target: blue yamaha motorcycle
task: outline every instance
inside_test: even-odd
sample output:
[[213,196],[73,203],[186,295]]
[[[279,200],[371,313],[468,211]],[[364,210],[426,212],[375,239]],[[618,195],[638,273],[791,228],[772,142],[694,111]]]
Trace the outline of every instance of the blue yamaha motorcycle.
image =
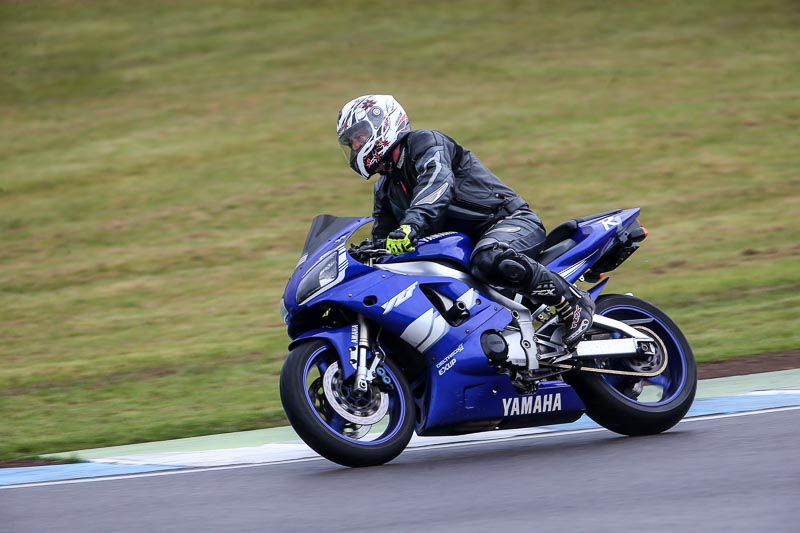
[[482,283],[468,273],[472,243],[464,234],[447,232],[420,239],[414,252],[392,257],[380,242],[349,243],[358,229],[372,222],[370,218],[341,218],[323,214],[314,219],[300,259],[282,297],[281,308],[292,341],[280,377],[280,396],[291,426],[312,449],[333,462],[352,467],[379,465],[401,454],[415,431],[420,436],[457,434],[575,422],[584,413],[606,428],[626,436],[661,433],[678,423],[689,409],[695,395],[697,375],[693,353],[683,333],[667,315],[652,304],[628,294],[600,295],[609,279],[603,276],[623,263],[648,235],[638,221],[639,209],[625,209],[569,220],[549,233],[537,260],[570,281],[594,284],[588,291],[596,302],[594,324],[574,350],[568,351],[562,341],[563,326],[554,310],[523,295]]

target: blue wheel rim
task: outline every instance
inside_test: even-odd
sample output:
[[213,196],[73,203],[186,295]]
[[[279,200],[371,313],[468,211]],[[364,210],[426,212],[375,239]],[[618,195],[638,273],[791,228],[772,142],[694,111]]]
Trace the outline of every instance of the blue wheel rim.
[[[315,402],[310,387],[305,388],[305,397],[308,404],[325,427],[329,431],[341,439],[364,446],[377,446],[392,440],[399,433],[408,413],[399,388],[399,382],[396,375],[388,365],[382,366],[395,386],[394,390],[386,393],[389,397],[389,404],[387,413],[379,423],[388,422],[384,430],[375,439],[371,433],[369,441],[350,437],[343,432],[347,424],[346,420],[336,413],[325,414],[320,412]],[[321,378],[328,366],[338,361],[337,354],[327,346],[323,346],[314,351],[307,361],[303,371],[303,382],[308,383],[318,377]]]
[[634,401],[642,405],[657,407],[668,404],[676,399],[685,389],[687,382],[687,373],[688,367],[685,353],[680,340],[668,325],[658,317],[642,308],[633,306],[618,305],[602,310],[601,315],[621,321],[647,319],[651,321],[642,325],[652,331],[662,343],[666,351],[667,365],[661,374],[652,378],[644,378],[644,385],[660,387],[661,391],[661,398],[655,401],[648,401],[636,400],[623,393],[623,388],[632,380],[622,376],[606,375],[602,377],[615,393],[629,401]]

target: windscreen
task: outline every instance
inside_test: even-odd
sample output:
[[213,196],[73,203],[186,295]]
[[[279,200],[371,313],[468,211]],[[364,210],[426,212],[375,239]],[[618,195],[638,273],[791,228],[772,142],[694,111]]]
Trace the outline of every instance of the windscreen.
[[331,215],[324,214],[318,216],[313,220],[304,246],[301,255],[309,254],[318,248],[328,239],[353,222],[359,220],[359,217],[338,217]]

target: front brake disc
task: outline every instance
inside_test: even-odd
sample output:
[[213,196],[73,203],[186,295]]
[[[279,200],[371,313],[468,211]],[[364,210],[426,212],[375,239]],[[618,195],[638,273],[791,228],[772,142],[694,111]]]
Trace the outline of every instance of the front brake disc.
[[361,396],[355,395],[351,389],[345,385],[342,379],[338,361],[329,365],[323,376],[323,386],[326,398],[334,411],[347,421],[364,426],[371,426],[385,417],[389,407],[389,401],[388,394],[381,392],[372,384],[368,385],[368,390]]

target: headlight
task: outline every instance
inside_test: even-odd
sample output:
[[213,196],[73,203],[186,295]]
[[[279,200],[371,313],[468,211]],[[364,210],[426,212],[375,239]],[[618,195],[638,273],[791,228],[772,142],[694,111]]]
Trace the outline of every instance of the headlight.
[[335,256],[332,260],[328,260],[323,266],[323,268],[319,271],[318,276],[318,283],[320,287],[322,287],[332,282],[337,278],[338,274],[338,263],[335,259],[337,258]]
[[335,250],[325,256],[311,269],[306,274],[298,287],[296,295],[296,301],[301,304],[317,293],[338,280],[340,276],[339,267],[339,251]]

